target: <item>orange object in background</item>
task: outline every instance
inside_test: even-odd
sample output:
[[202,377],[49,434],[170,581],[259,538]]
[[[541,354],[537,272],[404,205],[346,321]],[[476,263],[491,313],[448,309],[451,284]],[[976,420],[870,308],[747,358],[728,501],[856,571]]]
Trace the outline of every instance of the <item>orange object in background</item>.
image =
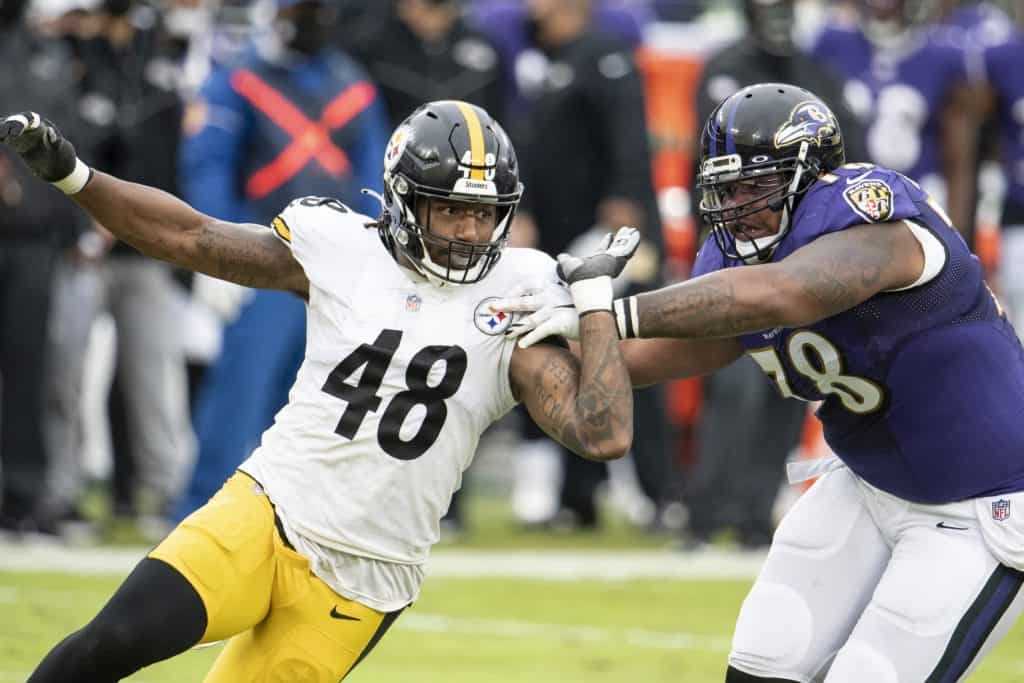
[[[653,182],[660,209],[666,253],[666,274],[673,282],[689,277],[697,247],[695,222],[690,214],[689,192],[692,186],[693,153],[697,150],[696,91],[703,63],[697,55],[640,48],[635,55],[645,82],[647,120],[650,137]],[[702,403],[702,382],[699,378],[672,382],[667,388],[669,418],[681,433],[677,453],[680,461],[693,462],[693,429],[700,415]]]
[[974,238],[974,250],[982,265],[987,278],[997,272],[1001,261],[1001,245],[999,228],[995,224],[979,222],[976,227]]
[[[833,454],[824,439],[822,424],[813,413],[818,404],[810,404],[801,435],[799,450],[797,460],[809,460],[827,456]],[[804,490],[810,487],[817,479],[812,479],[801,483]]]
[[697,148],[697,126],[695,108],[696,90],[702,67],[702,61],[695,55],[668,53],[648,48],[640,48],[637,52],[637,61],[645,81],[647,119],[650,141],[654,189],[658,197],[670,270],[675,273],[683,266],[687,277],[696,249],[696,232],[693,218],[690,214],[688,197],[692,186],[693,155]]

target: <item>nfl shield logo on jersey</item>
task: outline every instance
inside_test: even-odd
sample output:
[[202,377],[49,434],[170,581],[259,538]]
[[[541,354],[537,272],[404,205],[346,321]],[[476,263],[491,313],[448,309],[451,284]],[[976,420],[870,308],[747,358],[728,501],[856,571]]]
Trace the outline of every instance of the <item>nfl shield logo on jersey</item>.
[[417,294],[409,294],[406,299],[405,308],[406,312],[414,313],[419,311],[423,300]]
[[1009,518],[1011,501],[1006,499],[1000,499],[991,503],[993,520],[1001,522]]
[[474,314],[474,322],[477,328],[486,335],[495,336],[504,333],[508,328],[512,321],[512,316],[502,311],[497,311],[491,308],[490,302],[496,301],[499,297],[488,297],[480,302],[476,307]]

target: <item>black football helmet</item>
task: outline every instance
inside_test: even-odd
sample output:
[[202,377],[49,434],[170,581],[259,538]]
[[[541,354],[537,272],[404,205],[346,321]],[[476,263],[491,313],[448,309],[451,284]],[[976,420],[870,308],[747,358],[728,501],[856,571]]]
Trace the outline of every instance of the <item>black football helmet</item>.
[[[836,168],[846,162],[843,138],[835,115],[822,100],[805,89],[783,83],[764,83],[743,88],[720,103],[707,120],[702,133],[698,188],[702,193],[699,212],[724,256],[750,263],[766,261],[788,231],[798,201],[820,174]],[[780,229],[773,235],[742,240],[736,240],[736,233],[743,234],[742,219],[764,209],[782,213]],[[766,189],[755,198],[740,204],[726,203],[733,187],[740,180]]]
[[[382,238],[393,253],[403,255],[422,274],[436,284],[467,284],[481,281],[497,263],[507,242],[511,223],[523,189],[518,177],[518,164],[512,144],[501,126],[482,108],[460,101],[445,100],[428,103],[415,110],[393,133],[385,151],[383,213],[379,223]],[[435,200],[491,204],[497,209],[495,226],[490,241],[480,243],[443,237],[430,231],[430,201]],[[431,257],[430,250],[448,252],[442,264]],[[424,225],[418,221],[418,214],[426,217]],[[456,263],[467,264],[464,268],[456,267]]]

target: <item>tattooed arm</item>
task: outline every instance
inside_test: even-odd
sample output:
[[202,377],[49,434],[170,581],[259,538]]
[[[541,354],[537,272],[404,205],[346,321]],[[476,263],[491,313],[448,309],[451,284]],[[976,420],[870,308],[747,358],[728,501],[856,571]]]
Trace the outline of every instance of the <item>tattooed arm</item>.
[[524,349],[517,347],[513,352],[510,368],[510,378],[514,395],[524,403],[531,416],[544,431],[574,452],[586,458],[603,461],[615,459],[625,454],[631,446],[633,427],[632,388],[619,346],[619,339],[614,320],[609,313],[595,312],[580,318],[580,357],[574,356],[569,350],[543,343]]
[[666,381],[706,375],[730,364],[743,354],[744,348],[737,339],[683,339],[658,338],[654,339],[626,339],[621,342],[622,353],[629,371],[632,385],[638,388]]
[[308,281],[304,272],[285,244],[276,238],[271,230],[261,226],[220,221],[203,214],[169,194],[154,188],[124,181],[97,171],[83,190],[72,197],[108,230],[146,255],[163,260],[184,268],[247,286],[291,291],[307,296]]
[[720,270],[683,283],[637,296],[640,335],[645,338],[670,337],[689,339],[726,338],[777,327],[791,328],[808,325],[854,307],[880,292],[910,285],[921,275],[924,267],[924,256],[921,246],[905,224],[892,222],[862,225],[820,237],[779,262]]

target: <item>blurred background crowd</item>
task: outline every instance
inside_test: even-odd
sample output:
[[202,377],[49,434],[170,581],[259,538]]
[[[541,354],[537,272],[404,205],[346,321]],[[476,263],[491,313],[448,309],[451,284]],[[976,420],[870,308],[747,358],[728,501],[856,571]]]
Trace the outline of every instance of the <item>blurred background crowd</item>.
[[[814,90],[838,112],[850,161],[882,163],[919,181],[943,204],[978,254],[1012,318],[1024,322],[1024,132],[1024,2],[964,3],[949,0],[397,0],[0,0],[0,112],[40,111],[67,134],[86,163],[119,176],[163,188],[215,217],[267,224],[293,197],[330,196],[374,217],[380,208],[360,188],[379,189],[384,146],[391,129],[423,101],[452,97],[482,105],[503,123],[517,147],[526,191],[513,233],[515,245],[585,253],[605,231],[626,223],[642,228],[645,243],[618,284],[620,295],[684,279],[703,236],[692,181],[700,125],[718,102],[751,82],[786,81]],[[291,294],[246,289],[172,269],[117,242],[53,188],[34,179],[6,151],[0,154],[0,532],[16,538],[101,539],[111,523],[129,525],[144,538],[155,539],[207,499],[252,449],[283,403],[303,353],[306,306]],[[611,510],[639,530],[666,533],[683,549],[726,540],[745,548],[764,548],[791,490],[783,483],[786,460],[819,456],[825,449],[807,403],[781,400],[753,362],[746,358],[713,376],[638,391],[635,446],[629,458],[606,465],[577,459],[546,438],[523,414],[513,413],[489,434],[467,481],[507,497],[510,520],[527,528],[596,529]],[[473,530],[459,493],[445,522],[448,532]],[[108,501],[102,516],[89,501]]]

